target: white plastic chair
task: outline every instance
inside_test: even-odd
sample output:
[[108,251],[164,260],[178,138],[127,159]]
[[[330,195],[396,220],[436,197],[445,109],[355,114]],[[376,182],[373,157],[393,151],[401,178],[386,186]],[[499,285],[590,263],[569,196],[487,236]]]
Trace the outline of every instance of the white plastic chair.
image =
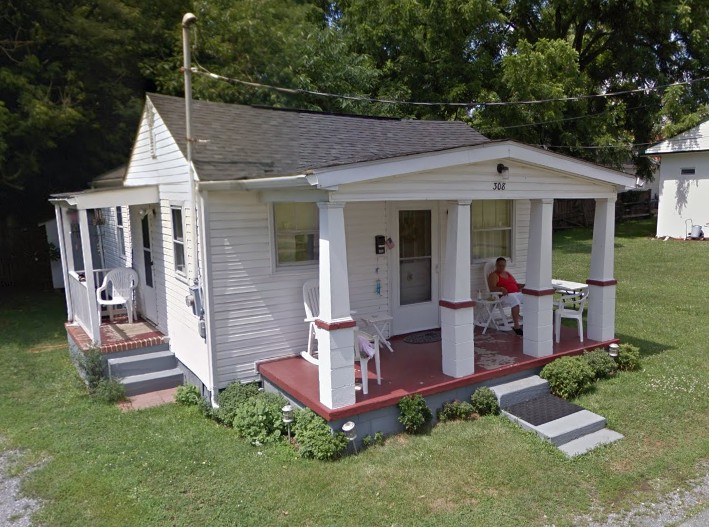
[[[133,296],[138,284],[138,274],[133,268],[116,268],[109,271],[105,276],[102,284],[96,291],[97,301],[99,306],[109,306],[109,318],[113,322],[113,314],[112,307],[125,304],[129,323],[133,323],[134,317],[134,309]],[[102,298],[102,292],[106,292],[107,299]],[[108,289],[109,284],[112,286]]]
[[[488,313],[490,319],[478,325],[485,327],[485,332],[491,322],[496,329],[504,331],[511,331],[512,327],[511,321],[511,314],[498,302],[493,306],[493,311]],[[491,260],[485,262],[483,269],[484,281],[484,288],[482,292],[484,300],[493,298],[498,301],[504,295],[500,292],[491,292],[489,288],[488,278],[495,268],[495,261]],[[494,309],[498,310],[499,316],[495,316]]]
[[303,299],[306,316],[304,321],[309,324],[308,335],[308,342],[307,351],[301,352],[301,356],[313,364],[318,364],[318,360],[314,354],[314,341],[316,337],[316,332],[315,321],[319,313],[319,279],[313,279],[305,282],[303,286]]
[[580,342],[583,342],[583,314],[588,298],[588,291],[579,291],[569,294],[562,294],[558,301],[555,302],[554,324],[555,326],[555,339],[556,343],[560,343],[561,318],[577,319],[577,323]]
[[[377,384],[381,385],[380,345],[380,339],[378,335],[371,335],[358,329],[355,333],[355,360],[359,359],[362,379],[362,394],[368,395],[368,362],[372,357],[375,361],[375,367],[377,379]],[[362,348],[360,341],[360,337],[370,345],[373,350],[373,356],[370,357]]]

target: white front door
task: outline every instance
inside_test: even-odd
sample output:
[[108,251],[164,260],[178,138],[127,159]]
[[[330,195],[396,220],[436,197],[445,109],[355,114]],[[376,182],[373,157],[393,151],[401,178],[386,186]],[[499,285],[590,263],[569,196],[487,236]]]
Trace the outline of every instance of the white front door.
[[396,236],[393,241],[397,244],[391,252],[392,258],[392,298],[393,334],[401,334],[439,327],[439,297],[438,260],[439,251],[438,228],[438,207],[436,203],[427,202],[418,204],[407,203],[395,204],[393,208],[391,231]]
[[138,289],[138,305],[139,311],[144,318],[149,320],[154,323],[157,323],[157,297],[154,280],[153,263],[153,238],[152,234],[153,226],[153,222],[152,211],[149,210],[140,220],[139,238],[138,242],[135,246],[134,253],[136,258],[135,265],[137,271],[140,279],[140,283]]

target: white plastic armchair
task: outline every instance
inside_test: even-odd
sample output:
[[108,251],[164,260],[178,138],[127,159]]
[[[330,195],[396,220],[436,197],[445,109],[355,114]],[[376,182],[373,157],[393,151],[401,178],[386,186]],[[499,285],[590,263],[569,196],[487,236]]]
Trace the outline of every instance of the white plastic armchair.
[[355,360],[359,360],[362,382],[362,394],[368,395],[368,363],[371,358],[374,358],[377,384],[381,385],[380,343],[379,335],[372,335],[358,329],[355,333]]
[[562,294],[560,298],[555,303],[554,323],[555,329],[555,339],[556,343],[560,342],[561,318],[577,319],[579,340],[583,343],[583,314],[588,298],[588,291],[583,290],[569,294]]
[[[109,316],[111,321],[113,321],[113,313],[110,308],[120,305],[125,305],[129,323],[133,323],[134,317],[134,307],[133,296],[138,284],[138,274],[134,269],[128,268],[116,268],[109,271],[105,276],[102,284],[96,291],[98,306],[109,306]],[[106,292],[106,298],[102,298],[102,292]],[[111,287],[109,290],[109,283]]]
[[306,316],[304,321],[309,324],[308,335],[308,344],[307,351],[301,352],[301,356],[313,364],[317,364],[318,360],[314,352],[314,341],[316,336],[315,331],[315,321],[319,313],[319,279],[313,279],[305,282],[303,286],[303,299]]

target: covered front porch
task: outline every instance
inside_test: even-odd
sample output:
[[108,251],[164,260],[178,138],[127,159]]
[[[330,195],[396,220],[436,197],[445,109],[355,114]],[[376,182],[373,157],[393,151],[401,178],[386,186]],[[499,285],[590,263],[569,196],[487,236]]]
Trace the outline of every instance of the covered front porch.
[[475,329],[474,359],[475,363],[475,373],[456,378],[447,375],[441,370],[442,352],[442,342],[418,343],[407,343],[404,335],[391,338],[393,353],[385,348],[380,349],[382,382],[378,385],[373,361],[368,362],[369,394],[363,395],[361,388],[362,373],[358,364],[355,369],[356,399],[354,404],[336,409],[329,408],[321,402],[318,384],[318,366],[297,357],[278,359],[261,363],[258,368],[266,386],[281,392],[296,403],[310,408],[328,421],[337,421],[395,406],[403,396],[419,393],[425,397],[434,396],[448,400],[468,397],[478,384],[496,384],[498,380],[518,374],[532,373],[560,356],[581,354],[585,350],[606,346],[618,340],[595,341],[587,339],[582,343],[577,340],[576,328],[563,326],[560,343],[554,343],[552,353],[542,357],[532,357],[523,353],[523,340],[511,332],[489,331],[483,334],[480,328]]
[[[104,321],[104,309],[99,305],[97,292],[108,272],[117,267],[131,268],[132,256],[126,246],[130,233],[128,224],[124,233],[122,221],[114,219],[118,224],[111,224],[108,232],[120,236],[110,250],[104,242],[101,228],[106,220],[105,211],[121,215],[120,208],[124,207],[128,219],[131,207],[141,205],[146,212],[142,217],[149,221],[148,210],[159,201],[157,186],[93,189],[80,192],[55,195],[51,201],[54,205],[59,235],[59,246],[64,277],[67,312],[67,332],[77,346],[82,349],[95,346],[106,352],[127,350],[136,347],[136,341],[142,345],[166,338],[158,329],[138,316],[138,310],[134,310],[135,320],[130,324],[124,319]],[[146,295],[145,286],[152,288],[152,260],[141,251],[140,258],[148,263],[137,273],[140,278],[136,288],[139,294]],[[149,228],[142,244],[150,252]],[[133,306],[146,304],[135,297],[130,299]],[[124,311],[111,309],[112,313],[117,312],[122,316]]]

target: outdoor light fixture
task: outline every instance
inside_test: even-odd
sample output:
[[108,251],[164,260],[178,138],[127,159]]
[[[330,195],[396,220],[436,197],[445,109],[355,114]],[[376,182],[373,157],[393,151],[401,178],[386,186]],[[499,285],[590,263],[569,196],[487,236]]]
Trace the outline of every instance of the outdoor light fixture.
[[502,163],[498,163],[496,168],[498,173],[499,174],[503,175],[509,171],[509,167],[508,167]]
[[618,357],[619,353],[619,346],[617,343],[613,343],[608,346],[608,352],[609,356],[615,360]]
[[290,404],[286,404],[282,409],[282,420],[284,424],[285,424],[287,428],[288,440],[291,441],[291,424],[293,421],[293,408]]
[[356,426],[353,421],[348,421],[342,425],[342,430],[349,442],[351,442],[353,446],[355,453],[357,453],[356,445],[355,440],[357,437],[355,428]]

